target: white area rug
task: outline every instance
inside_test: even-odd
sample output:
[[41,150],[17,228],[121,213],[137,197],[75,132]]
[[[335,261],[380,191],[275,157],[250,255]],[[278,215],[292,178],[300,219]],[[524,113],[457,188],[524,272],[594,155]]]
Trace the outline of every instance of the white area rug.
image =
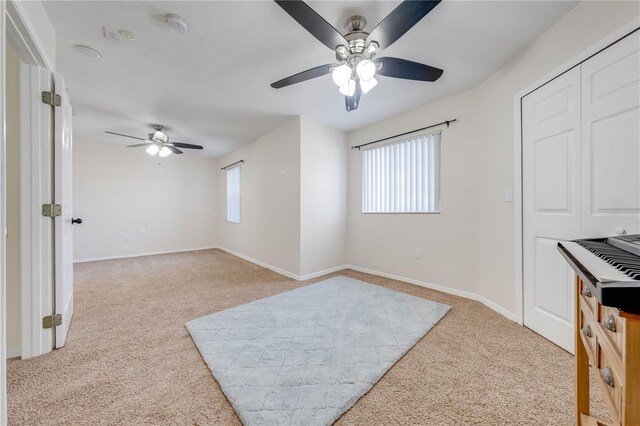
[[205,361],[244,425],[328,425],[333,423],[361,397],[413,346],[450,310],[449,306],[339,275],[321,282],[196,319],[185,324]]

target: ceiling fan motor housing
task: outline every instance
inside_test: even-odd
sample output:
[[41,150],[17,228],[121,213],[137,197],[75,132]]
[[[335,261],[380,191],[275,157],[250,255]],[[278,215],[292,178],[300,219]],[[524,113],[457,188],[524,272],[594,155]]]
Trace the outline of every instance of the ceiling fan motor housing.
[[349,33],[354,32],[362,32],[367,25],[367,21],[363,16],[359,15],[354,15],[347,19],[345,23],[345,27]]
[[369,34],[363,30],[366,27],[367,23],[366,19],[360,15],[356,15],[349,18],[345,23],[345,27],[348,32],[344,37],[349,43],[349,47],[348,49],[351,54],[360,54],[365,50],[366,40]]

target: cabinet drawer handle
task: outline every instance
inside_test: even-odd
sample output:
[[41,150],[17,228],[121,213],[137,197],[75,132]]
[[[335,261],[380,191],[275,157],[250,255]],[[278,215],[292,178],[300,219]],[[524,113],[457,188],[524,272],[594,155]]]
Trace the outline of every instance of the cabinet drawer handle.
[[600,374],[603,381],[608,385],[613,388],[614,386],[612,370],[608,367],[604,368],[604,369],[600,370]]
[[592,295],[591,291],[585,286],[582,290],[581,293],[584,297],[590,298]]
[[583,334],[587,337],[591,338],[592,336],[592,334],[590,326],[587,323],[582,329]]
[[612,332],[616,332],[616,328],[615,321],[612,315],[607,315],[602,322],[603,326],[608,330]]

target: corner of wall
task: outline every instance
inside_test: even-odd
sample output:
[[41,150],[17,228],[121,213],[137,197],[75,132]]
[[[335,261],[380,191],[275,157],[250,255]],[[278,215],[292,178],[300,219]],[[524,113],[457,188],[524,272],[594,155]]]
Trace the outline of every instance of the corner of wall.
[[301,117],[301,147],[300,162],[301,166],[300,207],[300,275],[306,277],[344,265],[346,261],[347,213],[347,196],[348,192],[346,138],[345,132],[322,124],[305,117]]

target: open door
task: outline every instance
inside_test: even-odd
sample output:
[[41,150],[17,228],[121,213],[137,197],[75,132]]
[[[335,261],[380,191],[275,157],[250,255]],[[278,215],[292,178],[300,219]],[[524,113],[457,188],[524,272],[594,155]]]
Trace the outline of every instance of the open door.
[[66,86],[62,74],[54,74],[54,81],[55,91],[61,98],[60,106],[55,108],[54,161],[54,195],[55,203],[61,205],[61,215],[55,218],[54,234],[55,292],[55,313],[61,315],[61,323],[56,327],[55,338],[55,348],[64,346],[73,312],[73,265],[72,178],[72,111]]
[[22,214],[21,227],[21,282],[21,298],[22,302],[21,317],[21,358],[27,359],[49,353],[55,346],[53,328],[44,326],[45,319],[50,318],[54,312],[54,301],[53,240],[54,220],[43,214],[43,206],[53,202],[53,141],[52,122],[54,118],[54,107],[42,101],[42,93],[52,91],[53,77],[48,68],[27,63],[20,63],[21,148],[20,155],[21,167],[21,210]]

